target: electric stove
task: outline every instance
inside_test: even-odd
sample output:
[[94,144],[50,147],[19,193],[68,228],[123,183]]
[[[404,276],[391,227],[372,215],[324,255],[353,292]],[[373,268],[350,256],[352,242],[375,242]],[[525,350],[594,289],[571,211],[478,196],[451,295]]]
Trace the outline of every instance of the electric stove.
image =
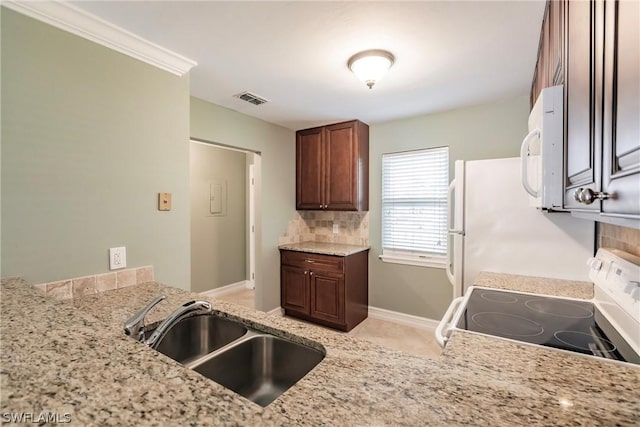
[[[621,252],[601,249],[595,258],[589,259],[590,277],[594,282],[595,296],[593,300],[583,300],[472,286],[468,290],[465,296],[455,300],[436,332],[437,338],[448,325],[446,337],[440,340],[443,346],[452,330],[457,329],[554,349],[640,365],[640,259]],[[453,317],[454,307],[458,307]],[[447,323],[451,317],[454,321]]]

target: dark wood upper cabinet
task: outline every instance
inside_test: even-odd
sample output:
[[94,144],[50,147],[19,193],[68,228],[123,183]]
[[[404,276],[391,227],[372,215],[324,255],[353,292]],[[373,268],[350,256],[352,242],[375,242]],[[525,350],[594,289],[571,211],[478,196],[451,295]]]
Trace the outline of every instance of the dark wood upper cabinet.
[[323,185],[323,148],[324,132],[323,128],[315,128],[297,132],[296,145],[296,209],[301,210],[319,209],[324,205]]
[[604,75],[602,192],[614,196],[602,201],[602,215],[622,215],[640,217],[640,45],[640,3],[636,1],[605,1]]
[[578,202],[575,198],[575,192],[581,188],[596,191],[600,188],[601,127],[602,123],[601,111],[598,107],[602,99],[602,61],[598,59],[602,57],[602,16],[601,3],[586,1],[568,1],[567,6],[567,35],[565,97],[565,207],[569,209],[587,211],[599,210],[599,203],[587,205]]
[[543,88],[556,85],[563,84],[565,76],[564,71],[564,56],[565,42],[564,38],[565,16],[565,2],[561,1],[551,1],[547,3],[541,30],[541,34],[539,43],[537,60],[532,83],[530,98],[530,106],[533,107],[538,96]]
[[533,104],[542,88],[564,83],[565,112],[564,159],[565,194],[564,207],[576,216],[640,229],[640,57],[640,3],[636,1],[598,0],[548,0],[542,27],[538,55],[530,97]]
[[296,135],[296,210],[345,210],[368,211],[368,166],[369,130],[367,125],[358,120],[298,131]]

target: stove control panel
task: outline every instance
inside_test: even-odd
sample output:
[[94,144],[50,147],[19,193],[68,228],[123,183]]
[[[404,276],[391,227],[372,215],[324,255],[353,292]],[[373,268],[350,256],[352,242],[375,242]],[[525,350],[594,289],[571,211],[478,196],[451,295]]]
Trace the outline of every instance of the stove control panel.
[[586,262],[589,267],[589,276],[594,284],[595,301],[605,313],[609,319],[628,339],[640,355],[640,258],[622,251],[600,248],[595,257]]

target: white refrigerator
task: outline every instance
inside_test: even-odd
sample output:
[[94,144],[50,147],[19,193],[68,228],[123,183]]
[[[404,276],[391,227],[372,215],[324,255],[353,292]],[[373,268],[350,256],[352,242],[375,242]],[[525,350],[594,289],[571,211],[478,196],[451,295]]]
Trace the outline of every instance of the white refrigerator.
[[479,271],[486,271],[572,280],[589,280],[586,262],[594,254],[595,242],[595,222],[575,218],[568,213],[543,211],[529,205],[529,197],[521,186],[521,158],[499,159],[455,162],[455,177],[449,188],[449,234],[447,275],[453,285],[454,297],[462,296],[467,288],[473,285]]

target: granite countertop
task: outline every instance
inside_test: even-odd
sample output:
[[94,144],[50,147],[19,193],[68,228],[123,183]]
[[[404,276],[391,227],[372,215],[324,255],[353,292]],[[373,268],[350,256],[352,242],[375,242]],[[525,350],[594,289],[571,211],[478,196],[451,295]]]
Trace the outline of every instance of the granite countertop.
[[593,283],[589,282],[536,277],[483,271],[479,273],[475,281],[475,285],[502,289],[564,297],[583,299],[592,299],[594,296],[594,290]]
[[281,244],[278,249],[313,253],[338,256],[346,256],[371,249],[369,246],[354,245],[324,242],[308,241],[299,243]]
[[[390,350],[322,327],[244,308],[152,282],[68,301],[55,300],[19,279],[4,280],[0,288],[2,349],[0,371],[3,413],[69,413],[72,425],[304,425],[523,425],[557,425],[598,424],[637,425],[640,369],[620,364],[580,357],[463,332],[454,333],[440,360],[425,359]],[[123,320],[161,293],[168,297],[149,313],[149,322],[159,321],[180,304],[191,299],[209,299],[218,315],[236,318],[253,327],[326,350],[326,358],[305,377],[264,409],[122,334]]]

